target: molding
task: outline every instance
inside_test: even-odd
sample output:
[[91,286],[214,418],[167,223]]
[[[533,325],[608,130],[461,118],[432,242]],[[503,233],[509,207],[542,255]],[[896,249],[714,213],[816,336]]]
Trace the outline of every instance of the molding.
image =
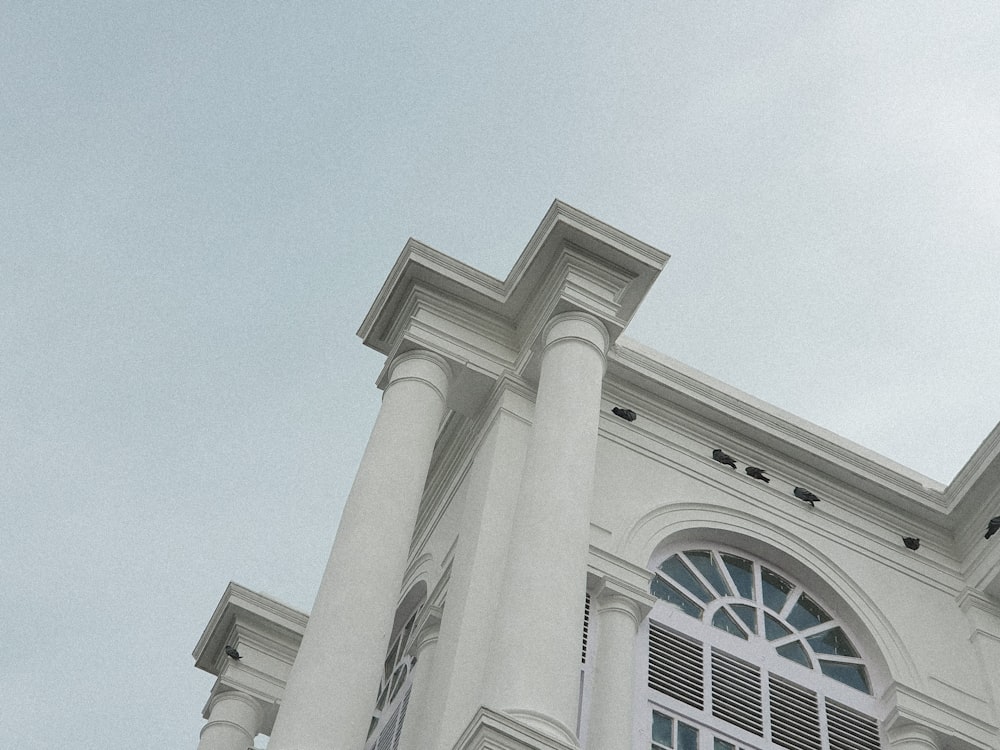
[[890,707],[883,723],[889,733],[897,726],[917,724],[937,732],[942,736],[961,742],[961,747],[979,750],[996,750],[1000,736],[1000,729],[995,725],[961,711],[923,693],[897,682],[890,686],[883,695],[883,701]]
[[587,585],[589,593],[596,595],[600,586],[606,582],[619,588],[624,592],[630,592],[637,601],[656,600],[649,592],[649,586],[653,576],[651,571],[611,552],[591,544],[589,548],[587,568]]
[[217,676],[221,673],[226,657],[224,651],[226,640],[234,631],[237,624],[246,631],[258,634],[267,642],[286,644],[296,651],[308,621],[308,615],[265,595],[253,591],[234,582],[230,582],[211,617],[192,654],[196,661],[195,666]]
[[523,723],[512,716],[489,709],[485,707],[480,707],[467,727],[453,746],[453,750],[579,750],[579,745],[575,740],[565,741],[551,737]]
[[873,494],[902,508],[910,514],[919,509],[925,517],[943,522],[946,518],[945,486],[835,434],[712,378],[622,336],[608,354],[608,381],[628,384],[649,396],[650,400],[675,407],[729,436],[765,446],[797,462],[809,465],[868,496]]

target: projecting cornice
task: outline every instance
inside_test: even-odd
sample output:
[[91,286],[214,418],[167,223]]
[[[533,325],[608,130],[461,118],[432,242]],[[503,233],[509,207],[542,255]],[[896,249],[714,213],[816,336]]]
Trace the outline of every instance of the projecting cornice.
[[670,405],[704,424],[714,425],[717,430],[756,445],[765,446],[779,454],[817,469],[868,497],[877,498],[938,523],[946,524],[949,507],[943,485],[842,437],[760,400],[628,339],[622,338],[608,355],[608,378],[649,393],[651,403]]
[[593,314],[606,325],[612,341],[623,331],[670,256],[560,201],[554,202],[505,281],[500,281],[412,239],[408,241],[357,333],[365,344],[389,356],[412,347],[430,348],[475,373],[493,380],[506,370],[524,373],[529,370],[533,346],[546,322],[555,314],[576,310]]

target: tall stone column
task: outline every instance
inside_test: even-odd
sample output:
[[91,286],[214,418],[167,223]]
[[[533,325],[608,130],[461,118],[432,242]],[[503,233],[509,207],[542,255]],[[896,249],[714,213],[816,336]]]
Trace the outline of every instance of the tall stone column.
[[398,356],[392,364],[379,413],[344,510],[327,566],[288,682],[269,745],[272,750],[360,750],[364,745],[379,682],[410,543],[435,441],[444,412],[450,374],[448,361],[428,351],[411,351]]
[[263,715],[263,709],[259,702],[251,696],[238,691],[227,691],[216,694],[211,700],[208,719],[201,732],[198,750],[244,750],[253,746],[255,737],[259,733]]
[[411,649],[415,660],[412,676],[410,697],[400,736],[399,746],[400,750],[425,750],[430,746],[427,737],[429,724],[438,718],[428,716],[427,708],[432,687],[430,681],[432,674],[431,668],[440,632],[440,617],[432,617],[426,621],[417,636]]
[[494,658],[492,706],[545,734],[575,747],[575,730],[578,707],[581,627],[585,597],[591,499],[598,433],[601,390],[609,337],[605,326],[593,315],[573,312],[554,317],[546,328],[534,419],[507,558]]
[[919,724],[912,723],[893,728],[888,731],[889,747],[893,750],[939,750],[939,746],[936,733],[932,730]]
[[648,593],[633,591],[613,581],[605,580],[591,598],[595,649],[593,657],[591,704],[588,732],[588,747],[604,750],[632,750],[633,702],[635,671],[635,640],[639,625],[651,609]]

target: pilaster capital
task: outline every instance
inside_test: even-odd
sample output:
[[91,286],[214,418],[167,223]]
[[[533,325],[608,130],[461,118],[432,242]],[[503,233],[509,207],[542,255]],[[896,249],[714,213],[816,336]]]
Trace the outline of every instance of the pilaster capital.
[[581,311],[570,311],[555,315],[547,322],[542,331],[543,352],[556,344],[568,340],[576,341],[592,348],[598,352],[603,360],[610,346],[610,335],[606,325],[602,320],[593,314]]
[[418,621],[416,626],[417,632],[413,638],[409,651],[417,659],[429,647],[433,646],[437,641],[440,635],[441,617],[442,612],[440,607],[431,605]]
[[602,577],[591,591],[592,608],[599,615],[605,612],[620,612],[629,616],[637,628],[649,613],[655,601],[655,597],[623,581],[609,577]]

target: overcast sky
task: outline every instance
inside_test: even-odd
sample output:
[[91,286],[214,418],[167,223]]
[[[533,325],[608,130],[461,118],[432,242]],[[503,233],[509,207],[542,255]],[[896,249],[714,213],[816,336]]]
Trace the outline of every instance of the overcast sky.
[[503,279],[555,197],[673,255],[626,335],[936,479],[947,483],[1000,418],[1000,10],[995,2],[517,2],[498,3],[0,2],[0,682],[0,744],[13,748],[195,748],[213,678],[194,669],[190,653],[229,579],[308,611],[380,398],[372,383],[382,363],[354,334],[409,235]]

